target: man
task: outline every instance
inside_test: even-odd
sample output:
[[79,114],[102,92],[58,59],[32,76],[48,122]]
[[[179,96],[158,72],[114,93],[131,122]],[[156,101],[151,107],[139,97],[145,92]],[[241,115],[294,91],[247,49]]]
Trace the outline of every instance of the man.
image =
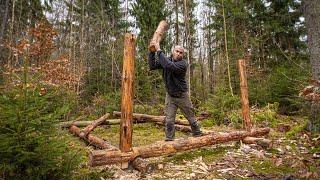
[[194,113],[192,104],[188,94],[188,88],[186,80],[186,73],[188,64],[183,58],[185,49],[181,46],[174,46],[171,57],[167,58],[160,48],[159,44],[153,43],[157,51],[155,52],[150,52],[148,60],[150,70],[161,69],[163,70],[163,78],[167,92],[165,102],[165,124],[166,128],[165,132],[166,136],[166,141],[173,141],[175,134],[175,129],[174,125],[176,113],[179,107],[184,115],[188,120],[192,130],[192,135],[196,137],[202,135]]

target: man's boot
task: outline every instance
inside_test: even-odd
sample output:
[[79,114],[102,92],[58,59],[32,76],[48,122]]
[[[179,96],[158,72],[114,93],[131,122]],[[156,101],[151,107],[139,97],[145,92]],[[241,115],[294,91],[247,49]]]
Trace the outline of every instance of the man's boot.
[[203,135],[203,133],[201,131],[199,126],[197,122],[193,122],[195,123],[191,124],[192,136],[194,137],[198,137]]

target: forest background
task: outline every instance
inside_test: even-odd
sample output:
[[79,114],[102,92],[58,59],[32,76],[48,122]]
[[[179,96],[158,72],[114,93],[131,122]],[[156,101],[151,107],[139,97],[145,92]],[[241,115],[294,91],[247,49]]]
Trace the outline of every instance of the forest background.
[[[271,110],[277,114],[303,117],[306,121],[301,125],[301,129],[320,132],[319,105],[298,95],[308,85],[314,84],[313,91],[320,91],[315,82],[319,81],[320,58],[319,41],[319,6],[316,1],[282,0],[168,0],[164,1],[148,0],[131,1],[111,0],[2,0],[0,4],[1,23],[0,36],[0,91],[1,143],[0,148],[1,156],[0,172],[5,176],[29,175],[40,170],[39,176],[64,176],[73,168],[68,161],[72,156],[61,157],[59,153],[70,147],[59,143],[58,131],[53,127],[57,122],[99,117],[107,112],[120,109],[124,33],[131,32],[137,35],[137,50],[135,68],[134,112],[163,115],[165,91],[160,72],[150,72],[147,64],[148,44],[159,22],[165,19],[169,24],[169,29],[161,46],[168,56],[173,45],[180,44],[187,48],[186,59],[189,63],[188,79],[192,100],[198,115],[202,113],[210,115],[208,124],[241,126],[242,118],[239,110],[241,106],[239,96],[240,92],[237,60],[244,58],[247,64],[250,106],[252,110],[258,109]],[[252,117],[254,121],[272,123],[276,118],[267,113]],[[38,156],[39,152],[50,152],[51,156]],[[59,157],[66,161],[59,161],[53,157]]]

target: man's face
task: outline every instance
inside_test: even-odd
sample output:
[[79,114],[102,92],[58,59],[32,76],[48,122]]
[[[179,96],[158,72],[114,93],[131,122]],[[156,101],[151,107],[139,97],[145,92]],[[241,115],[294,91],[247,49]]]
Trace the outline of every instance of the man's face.
[[175,47],[173,53],[173,57],[174,61],[178,61],[182,60],[182,59],[184,55],[184,49],[183,48],[178,46],[179,47]]

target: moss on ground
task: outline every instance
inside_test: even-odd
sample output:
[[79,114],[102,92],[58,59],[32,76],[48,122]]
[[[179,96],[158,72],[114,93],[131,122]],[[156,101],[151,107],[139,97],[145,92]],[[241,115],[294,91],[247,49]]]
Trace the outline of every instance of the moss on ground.
[[189,161],[195,159],[199,157],[202,157],[205,163],[211,162],[217,160],[222,157],[226,152],[228,148],[227,147],[217,146],[219,147],[211,148],[203,148],[196,150],[184,152],[179,153],[173,156],[169,157],[166,158],[165,161],[171,161],[169,162],[179,163],[184,161]]

